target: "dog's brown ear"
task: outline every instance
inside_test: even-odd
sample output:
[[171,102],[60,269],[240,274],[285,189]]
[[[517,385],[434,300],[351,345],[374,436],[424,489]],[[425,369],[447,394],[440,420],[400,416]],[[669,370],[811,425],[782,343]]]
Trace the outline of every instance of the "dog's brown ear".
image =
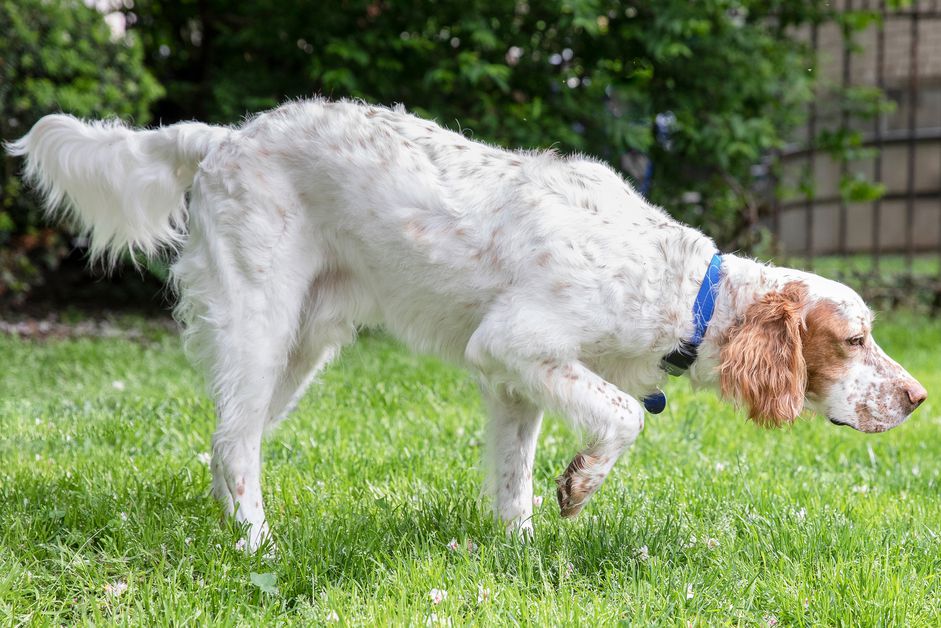
[[742,321],[731,329],[721,349],[720,374],[722,393],[747,405],[750,418],[762,426],[770,427],[792,422],[802,410],[807,380],[806,370],[802,349],[801,329],[803,324],[802,311],[807,295],[805,284],[795,281],[787,284],[779,290],[771,292],[749,306]]

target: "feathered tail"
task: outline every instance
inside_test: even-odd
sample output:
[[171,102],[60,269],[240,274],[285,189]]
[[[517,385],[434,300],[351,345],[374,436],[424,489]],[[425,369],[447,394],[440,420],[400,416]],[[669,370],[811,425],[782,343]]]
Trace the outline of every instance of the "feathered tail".
[[117,122],[84,122],[71,115],[47,115],[37,122],[26,136],[5,146],[10,155],[26,157],[25,177],[37,185],[44,195],[47,214],[56,214],[61,207],[90,235],[91,255],[113,265],[124,251],[152,255],[165,245],[179,245],[185,234],[185,193],[193,182],[198,165],[213,147],[229,135],[230,129],[197,123],[182,123],[153,130],[134,131]]

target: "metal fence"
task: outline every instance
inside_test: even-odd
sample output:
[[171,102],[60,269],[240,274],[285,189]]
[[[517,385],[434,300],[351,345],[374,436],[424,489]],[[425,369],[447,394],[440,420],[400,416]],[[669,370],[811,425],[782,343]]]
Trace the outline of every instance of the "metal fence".
[[[924,268],[926,256],[932,261],[930,274],[941,277],[941,1],[915,2],[904,8],[888,8],[885,2],[844,0],[837,10],[874,12],[880,19],[855,34],[839,23],[813,25],[804,33],[818,63],[817,93],[809,105],[808,122],[802,132],[803,141],[777,154],[774,199],[769,224],[779,249],[786,257],[802,259],[804,266],[813,268],[820,258],[830,256],[866,258],[868,271],[878,275],[881,261],[888,256],[909,276]],[[898,105],[894,112],[882,112],[867,121],[855,113],[847,93],[856,87],[875,87]],[[854,133],[858,141],[838,159],[820,145],[821,132]],[[857,176],[885,187],[884,192],[872,201],[854,202],[845,188]],[[828,80],[833,94],[840,94],[842,99],[827,94]]]

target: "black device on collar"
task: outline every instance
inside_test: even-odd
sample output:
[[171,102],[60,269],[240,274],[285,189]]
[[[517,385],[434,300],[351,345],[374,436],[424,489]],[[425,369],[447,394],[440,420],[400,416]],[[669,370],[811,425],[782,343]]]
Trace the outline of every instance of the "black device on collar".
[[698,357],[698,346],[686,340],[681,340],[680,345],[677,349],[661,358],[660,364],[660,368],[673,376],[679,376],[688,370]]

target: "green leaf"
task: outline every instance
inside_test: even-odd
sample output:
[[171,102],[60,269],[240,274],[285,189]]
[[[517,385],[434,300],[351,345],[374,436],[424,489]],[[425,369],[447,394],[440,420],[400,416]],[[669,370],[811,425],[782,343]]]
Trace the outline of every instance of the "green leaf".
[[861,175],[855,175],[855,176],[843,178],[840,183],[840,193],[842,198],[847,202],[862,203],[875,201],[880,198],[885,194],[886,188],[885,184],[871,182]]
[[275,573],[262,573],[250,572],[250,581],[264,593],[271,595],[278,595],[279,591],[276,585],[277,577]]

